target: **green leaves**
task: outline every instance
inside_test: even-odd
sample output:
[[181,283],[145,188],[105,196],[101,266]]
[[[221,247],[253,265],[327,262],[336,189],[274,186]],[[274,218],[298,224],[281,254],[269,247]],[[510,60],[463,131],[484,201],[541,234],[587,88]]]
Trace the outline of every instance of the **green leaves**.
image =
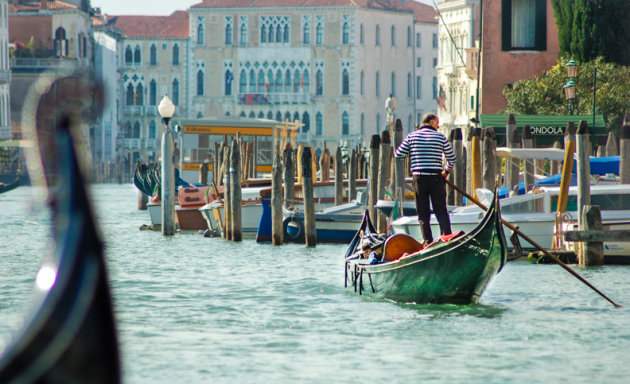
[[[594,69],[597,68],[596,91],[596,114],[602,114],[611,129],[620,128],[626,108],[630,108],[630,68],[611,63],[607,63],[600,57],[592,61],[580,64],[575,82],[577,83],[576,96],[573,113],[587,115],[592,113],[593,101],[593,89]],[[544,71],[535,77],[519,81],[504,89],[503,94],[507,101],[508,106],[506,112],[518,114],[562,115],[568,114],[568,102],[565,98],[563,86],[568,80],[565,63],[569,60],[562,57],[550,70]]]

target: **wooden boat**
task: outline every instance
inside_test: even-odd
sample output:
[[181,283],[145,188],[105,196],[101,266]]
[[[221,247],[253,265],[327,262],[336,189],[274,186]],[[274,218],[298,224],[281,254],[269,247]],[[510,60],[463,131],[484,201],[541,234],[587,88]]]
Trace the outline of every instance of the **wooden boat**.
[[[500,271],[507,260],[507,252],[506,241],[501,222],[497,193],[487,213],[476,227],[467,233],[461,231],[447,237],[443,237],[425,247],[415,239],[405,234],[397,234],[385,239],[379,239],[366,211],[361,227],[347,250],[345,260],[345,285],[353,288],[358,293],[399,302],[471,304],[477,303],[491,279]],[[374,257],[366,258],[362,250],[366,245],[369,252],[380,253],[380,261],[375,262]]]
[[10,191],[16,188],[20,185],[20,179],[18,178],[14,180],[14,181],[7,184],[0,182],[0,193],[2,193]]
[[[55,158],[57,182],[46,186],[55,185],[49,191],[50,205],[54,211],[52,232],[56,243],[52,259],[41,267],[36,280],[36,292],[42,299],[41,304],[24,323],[24,327],[11,344],[7,346],[0,358],[0,383],[120,383],[121,370],[117,335],[110,291],[103,253],[103,243],[98,233],[91,209],[84,180],[80,173],[78,160],[69,130],[70,120],[62,107],[46,109],[40,103],[38,111],[45,116],[53,116],[57,111],[62,126],[50,134],[55,145],[54,154],[46,159]],[[76,97],[88,99],[74,84],[62,79]],[[49,121],[38,116],[38,121]],[[52,166],[47,162],[46,167]]]

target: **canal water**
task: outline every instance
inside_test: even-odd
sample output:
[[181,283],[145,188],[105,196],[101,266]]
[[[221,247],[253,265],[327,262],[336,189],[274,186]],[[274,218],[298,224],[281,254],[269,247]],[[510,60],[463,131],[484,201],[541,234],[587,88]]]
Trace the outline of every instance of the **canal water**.
[[[478,306],[396,304],[388,301],[374,301],[343,289],[343,245],[321,245],[308,249],[301,245],[272,246],[248,240],[235,244],[193,233],[164,237],[158,232],[140,231],[139,226],[149,223],[148,211],[137,211],[137,192],[133,184],[92,186],[91,190],[98,221],[104,237],[120,338],[124,383],[420,383],[627,383],[630,379],[630,268],[616,265],[577,270],[580,274],[623,307],[616,309],[560,267],[553,265],[535,265],[522,261],[509,263],[490,285]],[[21,187],[0,196],[0,350],[9,343],[27,310],[35,275],[44,254],[50,250],[50,218],[46,210],[32,200],[32,187]]]

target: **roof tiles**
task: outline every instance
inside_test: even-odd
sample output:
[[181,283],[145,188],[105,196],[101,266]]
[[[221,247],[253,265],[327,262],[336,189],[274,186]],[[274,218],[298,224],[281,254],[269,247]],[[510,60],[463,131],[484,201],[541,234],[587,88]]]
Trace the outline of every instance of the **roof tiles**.
[[185,38],[189,37],[189,16],[187,11],[177,11],[169,16],[138,16],[132,15],[108,16],[108,24],[121,30],[125,36],[141,38],[146,37],[153,38],[157,37],[176,38]]

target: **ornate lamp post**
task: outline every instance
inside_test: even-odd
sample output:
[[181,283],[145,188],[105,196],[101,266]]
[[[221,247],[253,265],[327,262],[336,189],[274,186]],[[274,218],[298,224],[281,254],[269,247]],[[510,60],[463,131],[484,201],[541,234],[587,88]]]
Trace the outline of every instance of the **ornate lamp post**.
[[174,207],[174,179],[173,156],[173,133],[169,127],[169,123],[175,111],[175,106],[166,94],[158,106],[158,111],[165,125],[165,130],[162,136],[162,143],[161,148],[162,152],[161,179],[162,225],[161,229],[162,235],[169,236],[175,234]]
[[569,81],[564,85],[565,97],[569,102],[569,114],[573,115],[574,104],[576,92],[576,85],[575,80],[577,76],[577,65],[574,60],[569,60],[566,64],[567,72],[568,78],[569,76]]

